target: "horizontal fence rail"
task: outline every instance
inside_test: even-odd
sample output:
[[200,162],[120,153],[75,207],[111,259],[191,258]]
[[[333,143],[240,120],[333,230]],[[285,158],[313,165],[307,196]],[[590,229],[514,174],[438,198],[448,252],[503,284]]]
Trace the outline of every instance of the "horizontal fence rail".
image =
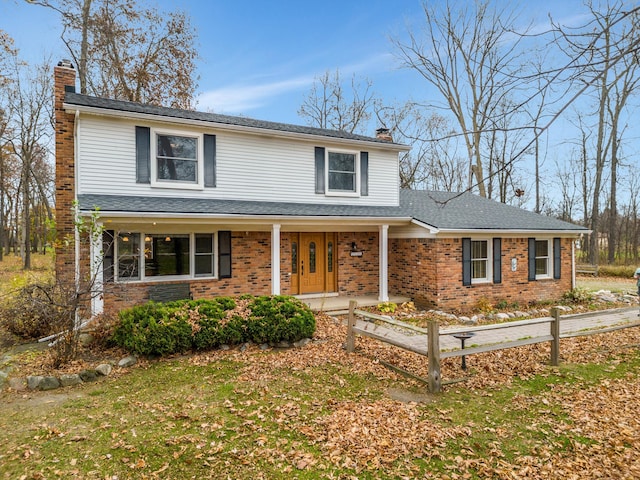
[[[552,316],[486,325],[441,329],[437,320],[429,320],[426,329],[396,320],[384,315],[379,315],[357,309],[357,301],[351,300],[349,306],[346,348],[349,353],[355,352],[355,335],[366,336],[383,342],[428,357],[428,379],[425,379],[431,393],[441,392],[440,360],[448,358],[462,357],[465,369],[465,356],[541,343],[550,341],[550,364],[556,367],[559,363],[560,339],[599,334],[632,327],[640,326],[640,321],[633,322],[602,328],[595,328],[582,331],[560,334],[560,309],[556,308],[551,309]],[[541,324],[548,324],[548,333],[532,336],[526,335],[519,339],[464,347],[464,340],[469,341],[473,339],[476,333],[505,329],[520,329]],[[441,350],[441,337],[449,338],[454,337],[460,341],[460,347],[456,348]],[[593,316],[592,313],[566,316],[565,319],[574,319]],[[366,320],[358,320],[359,316]]]

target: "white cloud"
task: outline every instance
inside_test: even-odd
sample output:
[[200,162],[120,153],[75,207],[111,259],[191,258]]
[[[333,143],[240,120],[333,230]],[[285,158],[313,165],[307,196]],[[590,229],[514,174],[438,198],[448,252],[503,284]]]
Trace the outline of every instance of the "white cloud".
[[301,76],[291,79],[269,83],[255,84],[236,84],[207,91],[201,94],[198,99],[198,106],[200,110],[210,110],[219,113],[227,113],[238,114],[242,113],[265,106],[273,98],[311,85],[313,81],[313,76]]
[[[217,113],[242,114],[267,106],[277,97],[291,93],[309,89],[316,78],[323,74],[324,70],[312,74],[302,75],[293,78],[277,81],[262,83],[241,83],[233,84],[203,92],[198,98],[198,109],[212,111]],[[371,73],[387,70],[391,67],[393,58],[391,54],[385,53],[372,56],[362,61],[337,67],[344,79],[348,79],[352,74],[361,75],[366,77]],[[329,68],[329,72],[336,69]]]

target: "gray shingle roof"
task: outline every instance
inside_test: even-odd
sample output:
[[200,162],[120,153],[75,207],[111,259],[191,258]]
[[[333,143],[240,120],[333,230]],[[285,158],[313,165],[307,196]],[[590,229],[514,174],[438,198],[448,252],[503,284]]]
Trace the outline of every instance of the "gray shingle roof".
[[478,196],[467,192],[460,194],[456,193],[444,192],[401,190],[400,195],[400,202],[404,212],[411,217],[424,223],[442,230],[474,230],[478,229],[495,230],[514,230],[571,231],[582,232],[588,230],[583,227]]
[[385,145],[391,145],[402,148],[402,145],[373,137],[349,133],[344,131],[317,128],[313,127],[274,122],[259,120],[246,117],[234,116],[163,107],[119,100],[96,97],[66,91],[65,98],[65,104],[108,110],[158,116],[166,118],[207,122],[220,125],[227,125],[301,134],[368,142],[372,142]]
[[107,212],[187,214],[274,216],[307,217],[311,216],[324,217],[364,217],[407,218],[406,214],[398,207],[346,205],[336,204],[331,205],[275,202],[246,201],[232,200],[126,196],[102,195],[78,195],[80,209],[86,211],[90,210],[97,206],[102,211]]
[[228,215],[304,217],[356,217],[413,219],[441,230],[515,230],[538,231],[573,231],[577,233],[588,231],[583,227],[487,199],[468,193],[459,194],[443,192],[401,190],[400,195],[400,206],[367,206],[334,204],[330,205],[293,203],[226,200],[102,195],[79,195],[80,210],[88,211],[97,206],[103,212],[179,214]]

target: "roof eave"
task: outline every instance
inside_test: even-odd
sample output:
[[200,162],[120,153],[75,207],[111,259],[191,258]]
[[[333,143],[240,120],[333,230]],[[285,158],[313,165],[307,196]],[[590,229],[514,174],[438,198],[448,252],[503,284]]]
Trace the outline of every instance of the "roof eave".
[[541,235],[539,234],[562,236],[577,236],[590,233],[591,231],[587,229],[516,229],[518,228],[512,229],[482,229],[478,228],[474,229],[452,229],[443,228],[438,230],[438,236],[445,236],[478,235],[496,235],[516,237]]
[[[112,221],[125,220],[132,223],[145,223],[149,221],[162,219],[178,221],[183,220],[200,220],[204,222],[211,221],[236,221],[240,223],[301,223],[309,224],[318,223],[342,223],[364,225],[406,225],[411,221],[411,217],[360,216],[340,216],[336,215],[326,216],[262,215],[240,214],[183,213],[151,212],[136,212],[100,210],[100,221]],[[86,216],[91,215],[93,211],[81,209],[80,214]]]
[[78,112],[94,115],[127,118],[137,120],[161,121],[181,125],[191,125],[209,128],[213,126],[217,129],[235,132],[241,132],[264,136],[266,132],[275,137],[303,139],[313,141],[319,138],[340,144],[359,145],[367,145],[373,148],[398,152],[410,151],[410,147],[404,144],[379,142],[372,140],[348,139],[323,135],[288,131],[224,123],[220,122],[181,118],[149,113],[134,112],[103,107],[94,107],[64,102],[63,106],[68,114]]

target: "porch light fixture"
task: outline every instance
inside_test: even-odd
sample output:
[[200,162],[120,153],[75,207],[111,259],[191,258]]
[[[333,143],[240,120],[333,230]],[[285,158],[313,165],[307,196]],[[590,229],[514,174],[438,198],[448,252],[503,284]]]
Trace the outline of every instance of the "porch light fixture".
[[351,245],[350,256],[355,257],[362,257],[363,255],[363,251],[359,249],[358,248],[357,244],[355,241],[351,243]]
[[128,236],[124,236],[123,238],[122,236],[122,241],[124,242],[128,242],[129,240]]
[[165,238],[165,242],[169,242],[171,241],[171,237],[170,236],[166,236]]
[[145,238],[145,242],[149,242],[151,241],[151,237],[147,236]]

